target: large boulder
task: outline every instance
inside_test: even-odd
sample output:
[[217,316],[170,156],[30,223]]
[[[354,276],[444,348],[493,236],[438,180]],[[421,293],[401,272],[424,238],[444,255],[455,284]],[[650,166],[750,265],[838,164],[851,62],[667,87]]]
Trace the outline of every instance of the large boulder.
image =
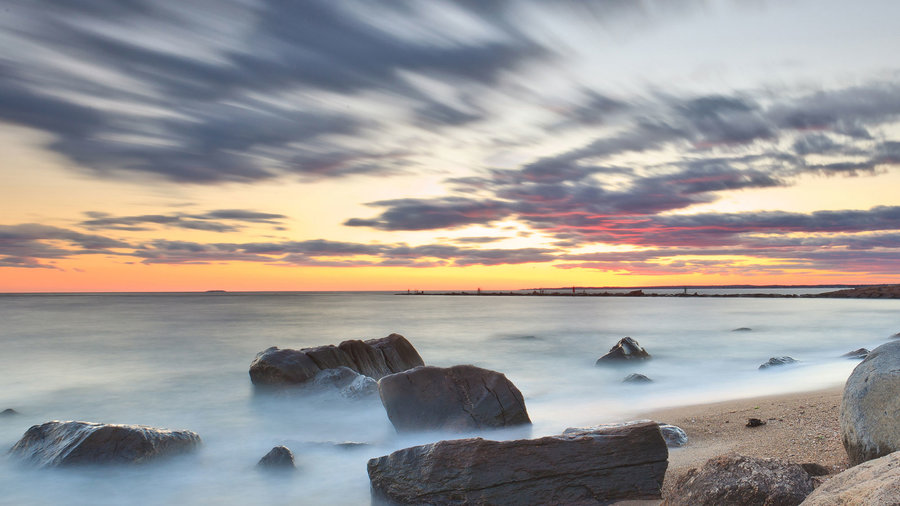
[[425,366],[383,377],[378,383],[379,394],[390,420],[398,432],[422,430],[440,430],[463,431],[484,428],[494,428],[531,423],[520,391],[503,374],[471,365],[459,365],[448,368]]
[[659,427],[667,446],[671,448],[684,446],[688,441],[688,437],[684,430],[679,427],[672,425],[643,419],[621,423],[603,424],[585,428],[567,428],[563,433],[564,435],[577,433],[602,431],[639,424],[656,423]]
[[689,470],[686,474],[679,478],[663,504],[667,506],[702,506],[739,505],[791,506],[799,504],[813,491],[815,483],[811,476],[798,464],[792,464],[773,459],[763,459],[740,456],[720,456],[707,461],[703,466]]
[[888,455],[862,463],[832,477],[819,486],[801,505],[807,506],[845,506],[894,505],[900,504],[900,452],[895,452]]
[[297,350],[272,347],[260,352],[250,365],[249,374],[254,385],[265,387],[293,385],[305,383],[324,370],[346,367],[355,372],[376,379],[391,374],[424,365],[424,361],[409,341],[399,334],[392,334],[384,338],[363,341],[355,340],[344,341],[338,346],[330,345]]
[[159,457],[187,452],[199,445],[202,439],[195,433],[185,430],[170,430],[137,425],[124,425],[106,424],[77,421],[53,421],[28,428],[23,437],[11,448],[10,453],[40,467],[50,467],[81,464],[131,464],[142,463]]
[[650,359],[650,354],[641,347],[638,342],[630,337],[625,337],[610,349],[608,353],[602,356],[597,360],[595,365],[600,365],[604,363],[631,360]]
[[444,441],[405,449],[368,461],[368,468],[373,494],[378,499],[394,503],[423,505],[436,504],[607,504],[614,501],[632,499],[658,499],[667,464],[668,452],[658,426],[652,422],[603,430],[574,433],[528,440],[492,441],[479,438]]
[[875,348],[853,371],[849,377],[844,389],[840,415],[840,423],[843,443],[852,466],[900,450],[900,341],[893,341]]

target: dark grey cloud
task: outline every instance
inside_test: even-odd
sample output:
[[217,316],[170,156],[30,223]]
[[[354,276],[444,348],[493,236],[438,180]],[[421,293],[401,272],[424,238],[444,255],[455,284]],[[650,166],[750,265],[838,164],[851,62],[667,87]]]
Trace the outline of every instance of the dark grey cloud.
[[425,230],[451,228],[474,224],[484,224],[502,219],[510,214],[511,210],[504,204],[496,201],[471,199],[460,197],[446,197],[437,199],[403,199],[379,201],[368,204],[373,207],[383,207],[388,209],[373,219],[352,218],[343,224],[349,226],[371,227],[383,230]]
[[122,249],[132,249],[132,245],[116,239],[94,234],[87,234],[76,231],[33,223],[16,225],[0,225],[0,267],[56,268],[51,262],[78,255],[95,254],[118,254],[113,250]]
[[154,225],[177,228],[218,232],[235,232],[241,230],[247,223],[279,225],[288,217],[283,215],[249,210],[233,209],[224,209],[200,213],[190,213],[184,212],[165,214],[156,214],[125,216],[114,216],[100,212],[90,212],[84,213],[92,219],[81,221],[80,226],[90,229],[110,229],[132,231],[143,231],[152,230]]

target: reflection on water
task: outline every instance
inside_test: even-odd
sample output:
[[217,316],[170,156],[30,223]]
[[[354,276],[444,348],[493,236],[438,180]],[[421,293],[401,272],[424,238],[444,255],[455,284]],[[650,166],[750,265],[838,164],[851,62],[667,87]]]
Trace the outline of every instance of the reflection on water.
[[[393,331],[407,336],[429,365],[473,364],[505,373],[522,390],[534,426],[478,435],[493,438],[533,437],[561,432],[564,428],[617,421],[656,407],[826,387],[842,383],[858,362],[838,357],[849,350],[875,347],[900,329],[897,300],[486,297],[402,297],[389,294],[320,293],[316,294],[226,294],[46,295],[0,296],[0,388],[0,410],[12,407],[22,414],[0,418],[0,445],[10,448],[29,426],[57,418],[193,429],[205,439],[201,452],[133,469],[32,470],[0,459],[0,491],[10,504],[257,504],[365,504],[369,496],[366,460],[400,448],[458,435],[438,434],[396,435],[377,399],[355,402],[328,395],[255,396],[246,370],[256,353],[272,345],[295,348],[386,336]],[[632,336],[654,356],[649,362],[599,368],[593,362],[623,336]],[[259,458],[279,443],[295,451],[298,471],[287,475],[268,475],[254,469]],[[784,355],[798,359],[798,364],[763,372],[756,368],[770,357]],[[636,371],[655,380],[650,384],[621,384],[622,378]],[[366,445],[334,445],[348,440]]]

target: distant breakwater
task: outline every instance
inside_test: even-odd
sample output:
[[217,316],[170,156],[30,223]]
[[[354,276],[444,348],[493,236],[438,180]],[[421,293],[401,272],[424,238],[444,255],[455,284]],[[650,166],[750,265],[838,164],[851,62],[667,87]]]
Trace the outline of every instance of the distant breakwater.
[[397,293],[397,295],[432,295],[455,296],[537,296],[560,297],[691,297],[714,298],[852,298],[875,299],[900,299],[900,285],[886,285],[882,286],[870,286],[846,289],[815,294],[746,293],[701,293],[697,292],[669,293],[663,293],[645,292],[640,289],[623,292],[572,291],[546,290],[520,291],[478,291],[474,292],[462,291],[440,292],[413,291]]

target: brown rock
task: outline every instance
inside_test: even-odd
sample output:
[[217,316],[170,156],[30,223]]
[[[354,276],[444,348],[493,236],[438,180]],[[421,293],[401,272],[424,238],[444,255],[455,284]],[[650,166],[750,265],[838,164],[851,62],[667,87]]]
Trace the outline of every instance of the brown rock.
[[895,452],[886,456],[865,462],[836,475],[826,481],[809,496],[802,504],[806,506],[858,506],[881,505],[900,505],[900,452]]
[[732,505],[794,506],[801,503],[814,489],[814,481],[801,466],[772,459],[760,459],[742,456],[723,456],[709,460],[701,467],[690,470],[676,482],[670,495],[663,504],[669,506],[709,506]]
[[383,377],[378,383],[378,390],[387,414],[397,431],[436,430],[462,431],[483,428],[493,428],[531,423],[521,393],[503,374],[469,365],[459,365],[447,368],[425,366]]
[[354,340],[346,341],[337,346],[329,345],[298,350],[271,347],[259,353],[250,365],[249,374],[254,385],[261,387],[278,387],[305,383],[324,370],[346,367],[358,373],[377,379],[387,375],[424,365],[424,361],[412,345],[400,334],[392,334],[384,338],[364,341]]
[[50,467],[81,464],[136,464],[164,456],[187,452],[199,445],[201,441],[196,433],[184,430],[176,431],[136,425],[123,425],[105,424],[76,421],[51,421],[28,429],[24,435],[11,449],[10,453],[41,467]]
[[613,501],[632,499],[658,499],[667,464],[668,452],[658,426],[652,422],[642,424],[528,440],[490,441],[479,438],[444,441],[405,449],[368,461],[368,471],[375,498],[401,504],[511,504],[608,504]]
[[900,375],[900,341],[892,341],[876,348],[853,370],[845,385],[840,414],[840,424],[843,443],[851,464],[855,465],[900,450]]
[[595,365],[601,365],[607,362],[614,362],[628,360],[641,360],[651,358],[650,354],[641,347],[638,342],[630,337],[625,337],[610,349],[608,353],[602,356],[596,361]]

